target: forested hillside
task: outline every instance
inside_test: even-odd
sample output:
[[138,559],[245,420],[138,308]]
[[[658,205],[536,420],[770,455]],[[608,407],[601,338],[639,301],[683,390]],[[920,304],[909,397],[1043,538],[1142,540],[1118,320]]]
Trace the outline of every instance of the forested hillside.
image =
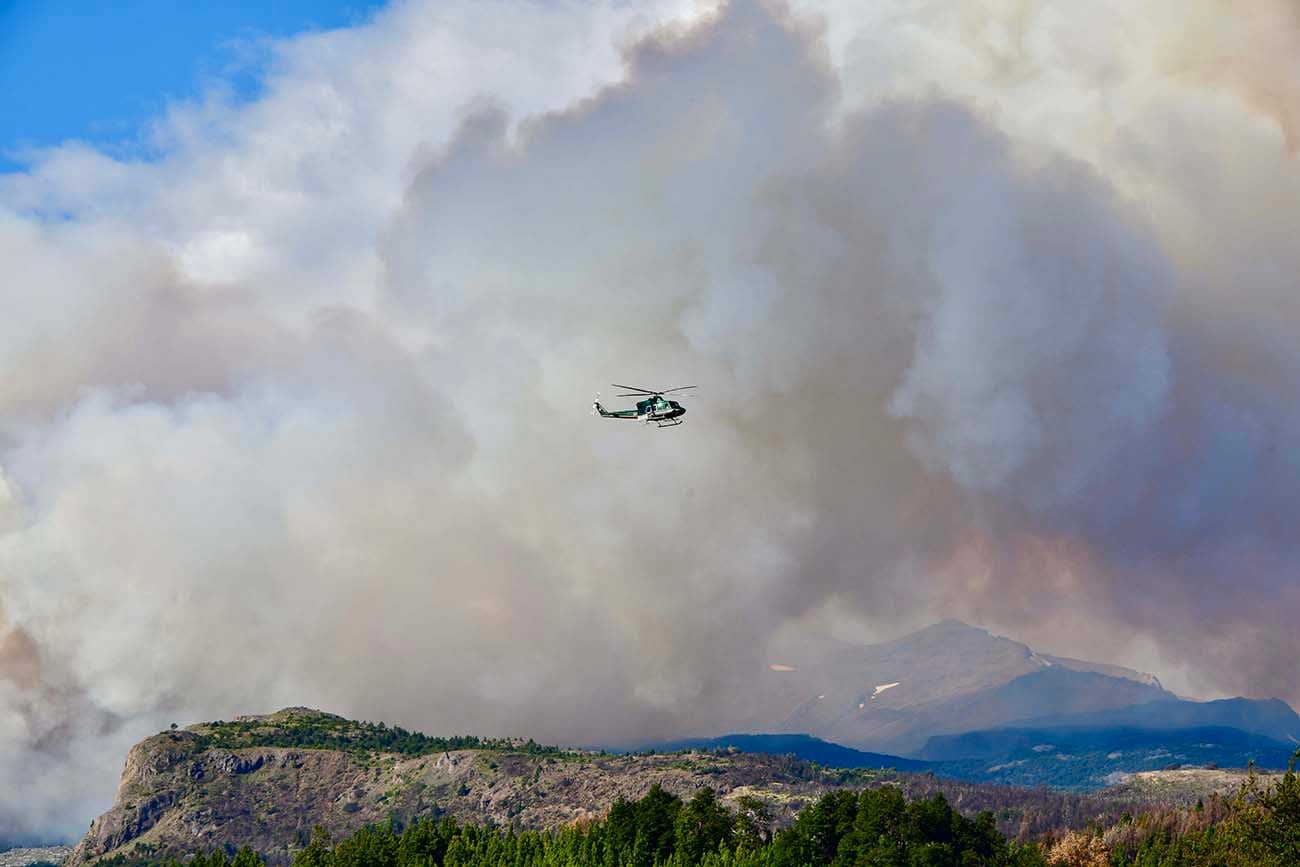
[[[1300,782],[1292,768],[1277,783],[1265,786],[1253,775],[1233,799],[1215,799],[1186,810],[1162,810],[1136,817],[1126,816],[1113,825],[1029,840],[1009,840],[998,832],[992,812],[966,818],[941,795],[908,801],[897,787],[830,791],[803,810],[789,827],[776,828],[770,805],[758,798],[740,797],[730,810],[708,786],[686,801],[656,785],[637,801],[617,800],[603,818],[544,832],[458,824],[451,818],[418,820],[405,827],[394,817],[335,841],[320,827],[292,857],[293,867],[633,867],[957,867],[1166,867],[1293,867],[1300,862]],[[225,848],[191,858],[186,867],[262,867],[263,861],[250,846],[229,853]],[[147,849],[139,849],[133,858],[122,855],[96,862],[106,867],[153,864],[180,867],[180,859],[151,862]]]

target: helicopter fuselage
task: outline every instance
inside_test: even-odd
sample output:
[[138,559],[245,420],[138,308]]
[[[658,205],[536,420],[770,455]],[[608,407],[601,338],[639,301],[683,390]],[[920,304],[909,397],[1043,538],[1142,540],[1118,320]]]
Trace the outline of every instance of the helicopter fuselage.
[[667,422],[679,418],[685,414],[686,410],[678,402],[660,398],[637,402],[638,416],[643,416],[647,422]]
[[687,412],[680,403],[660,397],[654,397],[637,402],[634,410],[609,411],[604,408],[599,401],[595,401],[594,408],[599,415],[606,418],[639,419],[648,424],[653,422],[659,426],[673,426],[683,423],[681,418]]
[[615,384],[617,388],[628,389],[631,393],[618,395],[621,397],[640,397],[633,409],[609,411],[600,404],[599,394],[593,404],[593,414],[597,414],[604,418],[640,419],[648,424],[653,422],[660,427],[681,425],[686,411],[681,404],[664,396],[668,393],[683,391],[696,388],[696,386],[681,386],[663,391],[654,391],[631,386]]

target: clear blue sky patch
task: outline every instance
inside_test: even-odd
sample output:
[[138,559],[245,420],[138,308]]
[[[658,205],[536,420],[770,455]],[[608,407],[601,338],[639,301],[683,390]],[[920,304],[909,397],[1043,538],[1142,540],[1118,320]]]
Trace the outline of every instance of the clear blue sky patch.
[[206,79],[221,78],[243,99],[257,94],[259,71],[240,49],[265,37],[285,37],[306,31],[331,29],[364,23],[382,0],[184,0],[0,0],[0,173],[23,168],[17,156],[23,149],[56,145],[67,140],[83,140],[113,152],[143,155],[142,135],[149,121],[163,114],[169,103],[198,97]]

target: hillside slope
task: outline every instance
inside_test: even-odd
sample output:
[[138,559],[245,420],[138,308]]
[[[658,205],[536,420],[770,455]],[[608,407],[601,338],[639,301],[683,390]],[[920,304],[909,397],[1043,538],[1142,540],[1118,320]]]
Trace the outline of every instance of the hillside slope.
[[1016,722],[1018,728],[1109,728],[1126,727],[1156,730],[1207,727],[1231,728],[1295,746],[1300,744],[1300,716],[1286,703],[1278,699],[1248,699],[1240,697],[1207,701],[1159,701],[1100,711],[1067,715],[1030,717]]
[[639,798],[655,784],[683,796],[707,785],[734,795],[753,790],[794,810],[828,787],[809,765],[779,756],[617,756],[486,740],[474,748],[454,748],[461,739],[446,743],[304,709],[287,709],[276,714],[165,732],[142,741],[129,751],[114,807],[97,819],[68,862],[72,866],[111,854],[177,854],[239,842],[276,857],[301,844],[319,823],[338,835],[389,817],[452,814],[460,821],[537,828],[554,827],[602,813],[618,798]]
[[530,743],[431,738],[304,709],[289,709],[271,715],[195,726],[150,737],[130,750],[114,805],[95,821],[66,864],[75,867],[118,853],[130,858],[176,855],[248,844],[276,863],[284,863],[319,824],[337,836],[394,816],[405,822],[417,816],[451,815],[461,822],[550,829],[604,813],[617,798],[638,799],[656,785],[685,797],[708,785],[719,793],[725,805],[748,793],[769,802],[778,823],[789,822],[797,811],[830,788],[893,783],[912,799],[942,792],[963,814],[995,810],[1000,830],[1013,835],[1080,826],[1138,808],[1136,801],[1099,795],[1068,795],[941,780],[927,774],[827,769],[788,757],[727,751],[642,755],[615,755],[540,747]]
[[28,865],[44,865],[59,864],[71,854],[72,847],[61,845],[55,846],[29,847],[21,847],[4,850],[0,850],[0,867],[28,867]]
[[733,749],[747,753],[761,753],[775,755],[790,755],[802,760],[833,768],[891,769],[901,771],[925,772],[935,770],[930,762],[908,758],[862,751],[825,741],[806,734],[732,734],[711,738],[684,739],[653,744],[654,750],[666,752],[689,750],[706,750]]
[[1262,769],[1283,770],[1291,758],[1293,746],[1231,728],[1203,727],[1186,729],[1151,730],[1130,728],[1094,729],[997,729],[933,738],[921,754],[934,762],[937,772],[965,779],[1021,786],[1047,786],[1076,789],[1098,788],[1124,780],[1135,773],[1185,767],[1225,768],[1243,771],[1251,763]]

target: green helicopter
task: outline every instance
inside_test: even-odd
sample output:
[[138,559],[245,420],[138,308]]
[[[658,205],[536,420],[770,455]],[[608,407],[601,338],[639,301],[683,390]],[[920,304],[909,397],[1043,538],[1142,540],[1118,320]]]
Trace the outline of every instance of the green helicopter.
[[615,395],[619,397],[633,397],[644,398],[637,401],[634,409],[610,411],[602,406],[598,394],[593,404],[593,413],[603,418],[611,418],[635,420],[640,419],[647,424],[653,423],[658,427],[667,427],[680,425],[687,410],[678,402],[664,396],[697,387],[693,385],[674,388],[660,391],[643,389],[624,385],[614,384],[616,388],[628,389],[627,393]]

